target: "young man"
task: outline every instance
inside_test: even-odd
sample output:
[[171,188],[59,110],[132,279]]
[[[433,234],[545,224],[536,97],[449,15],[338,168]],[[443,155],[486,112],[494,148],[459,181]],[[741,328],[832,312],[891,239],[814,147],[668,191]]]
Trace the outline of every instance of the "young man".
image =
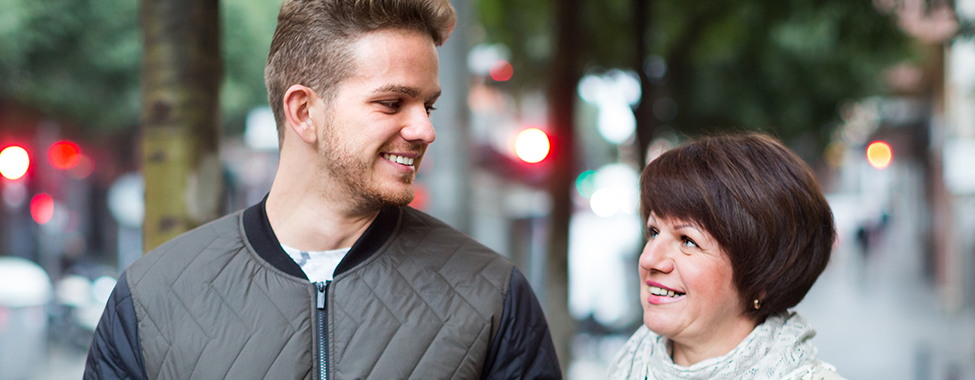
[[265,71],[269,98],[279,129],[281,160],[272,188],[263,202],[189,232],[157,248],[128,268],[120,279],[96,331],[85,370],[85,379],[177,379],[252,378],[275,379],[493,379],[562,378],[542,310],[522,274],[502,257],[432,217],[406,206],[413,198],[413,181],[426,149],[436,136],[428,116],[440,94],[437,52],[456,20],[448,0],[285,0]]

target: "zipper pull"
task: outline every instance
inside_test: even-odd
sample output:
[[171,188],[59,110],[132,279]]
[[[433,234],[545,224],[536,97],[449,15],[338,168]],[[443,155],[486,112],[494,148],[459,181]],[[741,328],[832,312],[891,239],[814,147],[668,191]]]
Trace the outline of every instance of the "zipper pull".
[[317,282],[315,283],[317,290],[317,294],[316,307],[320,310],[325,308],[326,288],[326,282]]

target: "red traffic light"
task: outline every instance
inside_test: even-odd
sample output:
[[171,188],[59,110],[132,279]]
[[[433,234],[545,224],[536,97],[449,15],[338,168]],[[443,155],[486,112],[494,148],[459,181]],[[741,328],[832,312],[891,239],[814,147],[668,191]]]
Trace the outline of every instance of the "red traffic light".
[[547,157],[550,150],[550,142],[546,133],[536,128],[530,128],[520,132],[515,139],[515,153],[518,158],[525,162],[532,163],[536,163],[541,161]]
[[489,73],[491,78],[496,81],[501,82],[507,81],[512,78],[513,74],[513,67],[508,61],[502,60],[497,60],[491,67]]
[[54,201],[52,197],[44,192],[36,195],[31,199],[30,208],[31,215],[35,222],[42,225],[47,223],[52,219],[54,211]]
[[11,180],[15,180],[21,178],[28,170],[30,163],[30,159],[28,154],[22,146],[11,145],[0,151],[0,175]]
[[48,152],[48,156],[52,166],[59,169],[69,169],[75,166],[81,158],[81,149],[77,144],[69,141],[60,141],[52,144]]
[[880,141],[874,141],[867,148],[866,153],[869,164],[876,169],[883,169],[890,165],[892,158],[892,152],[891,148],[887,143]]

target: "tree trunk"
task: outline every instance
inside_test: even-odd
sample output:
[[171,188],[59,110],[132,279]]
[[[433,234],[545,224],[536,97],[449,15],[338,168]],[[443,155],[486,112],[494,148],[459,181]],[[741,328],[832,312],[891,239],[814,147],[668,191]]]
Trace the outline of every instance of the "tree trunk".
[[219,134],[219,91],[222,75],[222,66],[219,42],[219,0],[142,0],[140,13],[144,42],[142,79],[143,171],[145,178],[146,211],[143,226],[145,252],[182,233],[218,216],[222,189],[222,172],[218,154]]
[[556,0],[556,51],[552,61],[552,69],[548,91],[549,117],[552,132],[551,139],[552,170],[548,189],[553,202],[548,244],[548,269],[545,302],[548,321],[564,375],[571,360],[571,339],[576,328],[568,310],[568,247],[569,223],[572,209],[571,192],[574,187],[575,165],[575,134],[574,129],[575,91],[582,74],[580,59],[583,36],[580,29],[581,22],[579,11],[582,3],[578,0]]
[[635,44],[634,49],[636,56],[634,61],[635,69],[639,76],[641,88],[641,98],[634,112],[636,123],[636,141],[638,153],[638,170],[642,171],[647,162],[647,149],[652,141],[656,125],[656,121],[652,112],[653,105],[656,100],[656,90],[654,84],[649,80],[645,66],[648,50],[648,44],[646,40],[648,18],[648,11],[651,0],[632,0],[633,7],[634,27],[633,31]]

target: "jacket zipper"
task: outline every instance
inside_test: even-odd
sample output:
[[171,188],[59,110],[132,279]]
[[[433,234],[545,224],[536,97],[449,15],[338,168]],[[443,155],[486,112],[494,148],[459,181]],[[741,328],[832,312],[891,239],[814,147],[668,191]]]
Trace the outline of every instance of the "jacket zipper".
[[316,303],[317,311],[318,338],[319,380],[327,380],[328,358],[327,349],[328,345],[327,324],[327,316],[326,303],[327,287],[331,281],[315,282],[317,293]]

